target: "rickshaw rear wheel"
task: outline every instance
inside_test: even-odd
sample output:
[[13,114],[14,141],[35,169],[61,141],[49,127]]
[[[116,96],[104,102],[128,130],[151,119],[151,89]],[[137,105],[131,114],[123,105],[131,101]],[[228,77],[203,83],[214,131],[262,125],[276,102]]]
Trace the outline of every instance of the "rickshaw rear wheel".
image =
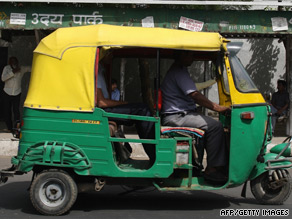
[[30,198],[32,203],[36,210],[42,214],[47,215],[61,215],[69,211],[75,202],[77,197],[78,191],[76,183],[68,173],[62,170],[50,169],[51,170],[46,170],[40,173],[33,181],[30,190]]
[[266,172],[262,174],[250,182],[251,189],[252,193],[256,199],[256,200],[262,204],[280,205],[284,203],[289,197],[291,193],[292,187],[292,181],[291,176],[290,176],[288,171],[284,171],[286,172],[286,176],[284,180],[286,182],[281,185],[281,186],[274,188],[271,185],[271,181],[269,180],[269,176],[268,172]]

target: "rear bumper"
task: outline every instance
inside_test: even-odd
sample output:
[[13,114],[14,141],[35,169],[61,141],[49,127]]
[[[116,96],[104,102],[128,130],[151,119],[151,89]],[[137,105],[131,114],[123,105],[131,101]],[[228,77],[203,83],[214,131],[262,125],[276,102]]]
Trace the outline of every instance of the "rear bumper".
[[16,169],[14,165],[9,168],[7,169],[0,170],[0,184],[7,182],[7,181],[9,177],[14,177],[14,176],[16,173]]
[[10,168],[0,170],[0,184],[3,183],[7,182],[8,178],[13,177],[15,176],[13,175],[21,175],[24,173],[19,171],[18,170],[19,159],[16,158],[18,157],[12,157],[11,161],[12,165]]

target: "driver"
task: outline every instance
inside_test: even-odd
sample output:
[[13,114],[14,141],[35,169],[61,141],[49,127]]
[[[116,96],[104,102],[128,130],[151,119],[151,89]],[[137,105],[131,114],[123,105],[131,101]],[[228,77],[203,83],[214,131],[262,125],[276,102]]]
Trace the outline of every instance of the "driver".
[[162,96],[162,125],[168,126],[189,127],[198,128],[204,130],[206,140],[205,147],[207,154],[207,167],[204,174],[205,179],[218,183],[223,183],[227,181],[227,177],[223,173],[222,169],[227,163],[225,147],[224,132],[222,124],[210,117],[202,115],[196,112],[196,103],[211,110],[221,113],[230,112],[230,108],[225,106],[221,106],[211,101],[201,94],[192,80],[188,71],[187,67],[191,65],[193,61],[193,53],[189,51],[176,51],[175,56],[175,62],[168,71],[161,86]]

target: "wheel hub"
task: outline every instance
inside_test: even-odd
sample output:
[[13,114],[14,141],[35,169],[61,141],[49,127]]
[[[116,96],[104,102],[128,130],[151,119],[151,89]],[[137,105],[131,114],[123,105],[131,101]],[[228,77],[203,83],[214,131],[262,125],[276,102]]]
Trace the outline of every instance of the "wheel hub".
[[46,188],[45,192],[46,196],[48,199],[48,200],[52,201],[56,201],[61,198],[62,194],[62,191],[59,185],[53,184],[51,185],[50,185]]

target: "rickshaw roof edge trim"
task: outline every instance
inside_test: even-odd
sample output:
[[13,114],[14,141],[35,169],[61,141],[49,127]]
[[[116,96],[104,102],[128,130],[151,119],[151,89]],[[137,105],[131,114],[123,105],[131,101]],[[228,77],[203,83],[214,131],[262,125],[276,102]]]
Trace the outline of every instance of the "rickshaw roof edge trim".
[[222,37],[219,33],[203,32],[194,32],[182,30],[162,28],[146,28],[142,27],[120,26],[102,24],[94,25],[76,27],[62,28],[57,29],[57,30],[43,39],[41,41],[33,53],[37,53],[61,59],[65,51],[70,48],[77,47],[96,47],[100,46],[121,47],[145,47],[160,48],[179,49],[199,51],[214,51],[227,50],[226,45],[228,40]]

